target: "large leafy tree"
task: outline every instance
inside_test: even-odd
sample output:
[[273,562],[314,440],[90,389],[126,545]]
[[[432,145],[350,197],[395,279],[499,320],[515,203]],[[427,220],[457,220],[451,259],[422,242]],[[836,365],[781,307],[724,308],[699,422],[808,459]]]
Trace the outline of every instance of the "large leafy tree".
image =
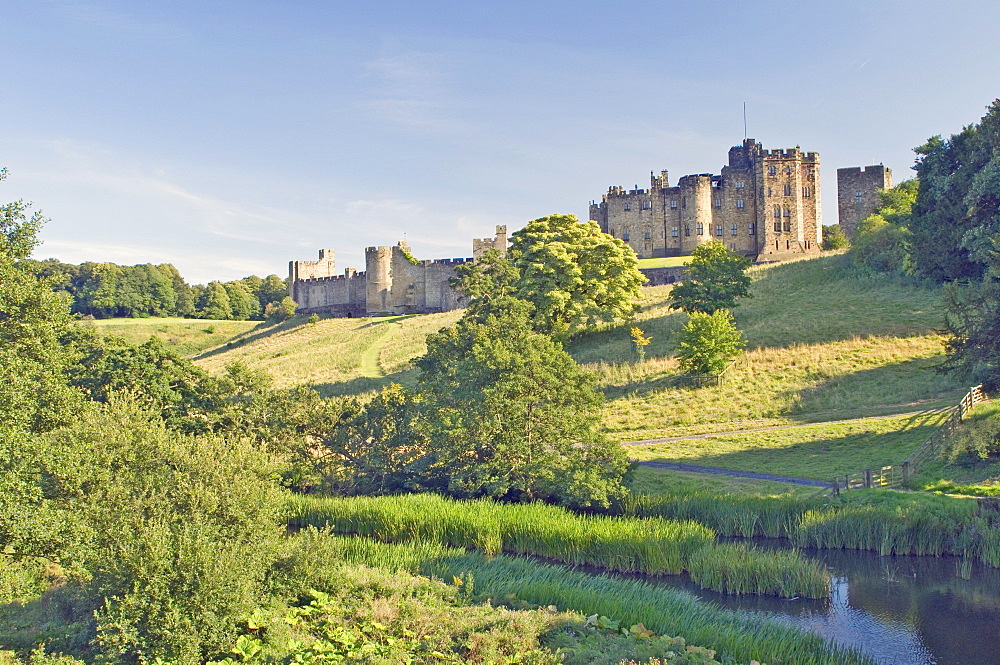
[[984,226],[992,233],[1000,230],[1000,151],[1000,100],[995,100],[979,124],[971,125],[946,140],[937,135],[916,150],[918,157],[916,169],[920,184],[910,224],[912,234],[910,255],[918,274],[940,281],[982,278],[986,266],[975,254],[974,246],[983,235]]
[[419,484],[461,497],[485,496],[517,500],[545,500],[575,506],[605,505],[622,492],[622,478],[628,465],[621,448],[602,437],[596,430],[604,397],[594,389],[595,377],[580,368],[555,340],[534,330],[530,324],[531,304],[510,297],[480,315],[464,317],[457,325],[428,336],[428,353],[418,361],[421,373],[418,386],[427,414],[428,452]]
[[633,313],[645,279],[638,269],[634,251],[620,240],[602,232],[596,222],[581,223],[573,215],[554,215],[534,220],[513,234],[511,246],[505,258],[491,251],[481,261],[460,268],[457,284],[471,299],[470,309],[489,305],[491,301],[511,296],[530,303],[529,320],[534,330],[562,339],[599,322],[628,317]]
[[919,188],[919,181],[910,178],[893,188],[879,192],[880,206],[876,212],[866,217],[859,223],[850,252],[852,262],[857,266],[867,268],[879,272],[907,272],[910,267],[908,257],[911,234],[909,227],[912,220],[912,212]]
[[745,272],[751,263],[749,259],[730,250],[721,241],[711,241],[697,247],[693,252],[684,282],[674,287],[671,293],[671,308],[683,310],[687,312],[701,312],[710,314],[721,309],[730,309],[736,306],[738,298],[750,297],[749,288],[751,281]]

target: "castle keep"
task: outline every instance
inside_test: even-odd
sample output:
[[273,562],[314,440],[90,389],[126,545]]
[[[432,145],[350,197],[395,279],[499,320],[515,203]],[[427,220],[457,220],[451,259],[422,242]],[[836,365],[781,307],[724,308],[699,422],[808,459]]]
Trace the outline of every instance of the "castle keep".
[[722,167],[720,175],[704,174],[682,176],[674,187],[669,184],[667,171],[651,175],[650,189],[611,187],[601,200],[590,204],[590,219],[598,222],[603,230],[631,246],[640,258],[690,255],[696,246],[714,240],[721,241],[732,250],[758,260],[774,260],[821,251],[822,237],[819,153],[801,151],[798,147],[787,150],[765,150],[753,139],[746,139],[743,144],[729,149],[729,165]]
[[473,240],[473,258],[416,261],[405,241],[393,246],[368,247],[365,251],[366,271],[359,272],[352,268],[346,268],[343,275],[335,275],[334,250],[320,249],[318,261],[290,261],[289,266],[289,292],[301,313],[324,313],[349,317],[380,316],[440,312],[464,307],[464,297],[450,286],[450,279],[455,276],[455,266],[478,259],[489,249],[507,252],[507,226],[497,226],[495,238]]
[[880,164],[864,167],[851,167],[837,169],[839,223],[848,239],[853,239],[859,223],[863,218],[876,212],[880,206],[879,189],[891,189],[893,186],[891,169]]

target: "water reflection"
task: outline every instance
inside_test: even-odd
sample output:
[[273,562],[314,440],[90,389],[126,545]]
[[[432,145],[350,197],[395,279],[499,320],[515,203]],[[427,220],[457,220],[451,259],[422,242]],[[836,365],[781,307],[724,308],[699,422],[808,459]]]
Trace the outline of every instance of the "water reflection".
[[[974,564],[969,566],[952,557],[879,556],[871,553],[839,550],[804,550],[803,554],[825,562],[834,578],[832,599],[825,601],[752,596],[728,596],[701,589],[680,578],[660,578],[653,583],[683,588],[707,600],[731,609],[760,611],[778,620],[805,628],[843,645],[858,648],[883,665],[1000,665],[1000,570]],[[772,543],[757,543],[762,547],[781,547]]]

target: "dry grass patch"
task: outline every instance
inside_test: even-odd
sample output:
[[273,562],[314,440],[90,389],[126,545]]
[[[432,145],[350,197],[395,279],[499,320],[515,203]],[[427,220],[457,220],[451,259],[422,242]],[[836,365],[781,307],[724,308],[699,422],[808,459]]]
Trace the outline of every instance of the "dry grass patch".
[[140,344],[145,342],[151,337],[156,337],[183,355],[189,357],[223,344],[235,336],[243,334],[262,324],[258,321],[243,321],[190,319],[174,317],[163,318],[120,318],[87,320],[81,321],[81,325],[91,327],[103,335],[114,335],[122,337],[132,344]]

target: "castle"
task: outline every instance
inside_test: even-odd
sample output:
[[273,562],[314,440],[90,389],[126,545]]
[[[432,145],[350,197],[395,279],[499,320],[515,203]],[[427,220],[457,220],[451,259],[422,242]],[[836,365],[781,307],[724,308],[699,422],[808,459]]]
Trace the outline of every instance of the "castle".
[[841,168],[837,170],[839,223],[847,238],[853,239],[859,223],[863,218],[875,212],[879,207],[878,189],[891,189],[893,185],[891,169],[880,164],[864,167],[855,167]]
[[[766,150],[753,139],[730,149],[728,163],[719,174],[685,175],[670,187],[667,170],[651,176],[650,189],[611,187],[600,202],[591,202],[589,213],[603,231],[627,243],[641,259],[690,255],[696,246],[718,239],[730,249],[759,261],[774,261],[820,252],[822,242],[819,154],[796,149]],[[367,247],[365,272],[347,268],[342,275],[335,275],[334,250],[320,250],[318,261],[290,261],[288,289],[300,312],[356,317],[441,312],[465,307],[464,297],[450,285],[456,266],[478,259],[489,249],[507,252],[507,226],[496,226],[496,237],[473,240],[473,258],[416,261],[405,241],[393,246]],[[853,237],[859,221],[879,208],[878,190],[892,188],[892,172],[883,165],[837,169],[839,221],[848,237]],[[683,279],[684,267],[643,269],[650,285],[668,283]]]
[[393,246],[368,247],[365,251],[366,271],[359,272],[352,268],[346,268],[343,275],[335,275],[334,250],[320,249],[318,261],[290,261],[289,266],[289,295],[298,305],[299,313],[325,313],[348,317],[382,316],[450,311],[465,306],[464,297],[449,284],[455,273],[455,267],[479,258],[490,248],[506,253],[507,244],[507,226],[497,226],[495,238],[473,239],[473,258],[416,261],[405,241]]
[[650,189],[611,187],[601,200],[590,204],[590,219],[598,222],[602,230],[629,244],[640,258],[648,258],[689,255],[698,245],[714,240],[722,241],[731,250],[759,260],[778,260],[794,255],[821,251],[822,240],[819,153],[804,152],[797,147],[789,150],[765,150],[753,139],[746,139],[743,144],[729,149],[729,165],[722,167],[720,175],[704,174],[682,176],[674,186],[670,186],[667,171],[651,175]]

